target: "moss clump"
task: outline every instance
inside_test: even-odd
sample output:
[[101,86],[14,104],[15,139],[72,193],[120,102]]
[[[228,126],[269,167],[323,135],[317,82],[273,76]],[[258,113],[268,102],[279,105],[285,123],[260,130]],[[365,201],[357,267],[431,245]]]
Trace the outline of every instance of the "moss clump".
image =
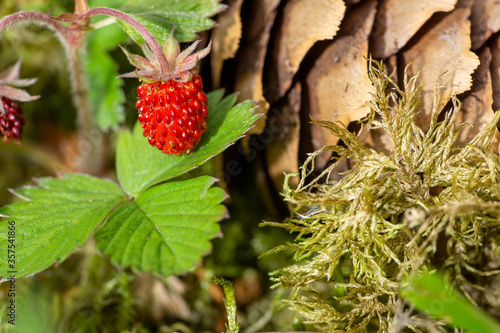
[[[344,331],[355,332],[399,330],[403,327],[417,332],[430,330],[445,331],[444,323],[411,311],[398,294],[408,275],[436,267],[470,300],[495,315],[500,314],[500,280],[497,269],[500,265],[499,231],[500,225],[500,160],[491,147],[496,124],[500,118],[500,112],[496,113],[492,122],[464,148],[455,147],[454,142],[465,125],[455,125],[455,118],[461,104],[454,97],[452,108],[438,122],[438,95],[434,104],[429,130],[425,133],[413,122],[420,100],[416,77],[404,80],[404,89],[400,89],[384,71],[381,64],[370,65],[370,77],[375,90],[370,106],[371,112],[364,122],[366,129],[382,129],[392,141],[393,151],[388,156],[363,146],[358,134],[353,134],[337,123],[316,122],[342,139],[343,145],[327,146],[309,155],[301,170],[299,186],[295,189],[290,188],[288,181],[293,175],[287,175],[283,194],[292,211],[292,217],[281,223],[267,222],[263,224],[284,228],[297,234],[295,241],[281,246],[270,252],[293,250],[296,263],[274,273],[273,278],[277,286],[291,288],[291,296],[286,302],[303,318],[303,322],[312,329],[327,332]],[[333,152],[335,157],[331,166],[317,177],[310,180],[316,156],[328,151]],[[346,158],[353,167],[338,181],[331,181],[329,177]]]

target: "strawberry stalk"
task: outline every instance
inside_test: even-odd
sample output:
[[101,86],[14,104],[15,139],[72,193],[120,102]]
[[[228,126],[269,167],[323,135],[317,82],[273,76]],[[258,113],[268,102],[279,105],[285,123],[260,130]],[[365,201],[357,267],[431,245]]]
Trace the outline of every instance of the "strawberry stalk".
[[[0,34],[6,29],[17,23],[20,23],[25,21],[38,23],[56,32],[64,47],[68,56],[73,96],[73,101],[77,110],[79,128],[78,141],[90,148],[90,155],[84,156],[80,156],[80,160],[76,163],[75,167],[78,171],[90,173],[96,173],[97,169],[92,165],[96,165],[92,158],[97,154],[97,148],[95,143],[88,139],[96,128],[95,122],[93,120],[88,94],[86,78],[82,68],[83,61],[82,56],[84,53],[84,31],[75,31],[65,26],[47,14],[36,12],[20,12],[4,17],[0,22]],[[80,7],[77,6],[76,11],[83,8],[84,2],[81,2]]]
[[89,19],[94,16],[99,15],[105,15],[113,17],[126,23],[133,27],[144,39],[151,49],[157,60],[160,66],[162,73],[167,73],[172,70],[172,65],[167,60],[163,52],[162,48],[151,33],[139,22],[130,16],[118,10],[104,7],[98,7],[89,10],[83,14],[79,15],[71,14],[62,14],[56,19],[66,22],[70,22],[83,19]]
[[87,0],[75,0],[75,14],[82,14],[88,11],[89,10],[89,6],[88,5]]
[[[85,51],[85,38],[86,32],[89,28],[90,18],[96,15],[106,15],[123,21],[131,26],[141,34],[157,59],[161,73],[168,73],[172,71],[172,65],[166,59],[161,47],[151,33],[141,24],[137,20],[118,10],[102,7],[90,9],[86,0],[75,0],[75,13],[64,14],[56,18],[43,13],[33,12],[21,12],[4,17],[0,22],[0,34],[7,28],[13,25],[24,21],[35,22],[47,27],[56,32],[59,38],[64,46],[68,56],[74,104],[77,109],[78,117],[77,122],[79,126],[79,145],[89,147],[88,154],[81,153],[75,167],[79,171],[94,174],[98,173],[99,167],[95,162],[98,158],[101,143],[91,139],[98,130],[93,115],[89,99],[86,77],[83,67]],[[73,22],[70,26],[63,25],[58,21]]]
[[37,22],[48,28],[52,29],[59,34],[61,38],[65,39],[67,32],[65,29],[66,27],[54,19],[50,16],[46,14],[37,12],[19,12],[4,17],[0,22],[0,36],[5,29],[13,25],[13,24],[25,21],[33,22]]

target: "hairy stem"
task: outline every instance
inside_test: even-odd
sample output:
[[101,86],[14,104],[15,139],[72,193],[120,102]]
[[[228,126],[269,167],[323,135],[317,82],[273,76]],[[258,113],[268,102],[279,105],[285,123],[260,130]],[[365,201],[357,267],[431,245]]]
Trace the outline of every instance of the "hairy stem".
[[97,7],[99,8],[94,8],[86,12],[85,16],[91,17],[97,15],[106,15],[114,17],[123,21],[131,26],[139,32],[150,47],[152,51],[155,55],[159,63],[162,73],[169,73],[171,70],[171,65],[167,60],[163,52],[162,47],[158,43],[154,37],[143,25],[133,18],[126,14],[120,11],[111,8]]
[[71,75],[73,101],[77,110],[78,136],[78,140],[76,148],[76,160],[72,163],[77,171],[93,174],[98,174],[100,167],[100,148],[102,145],[102,134],[98,129],[94,118],[90,101],[86,74],[83,66],[85,59],[85,38],[84,40],[85,32],[79,31],[72,34],[79,34],[73,40],[69,48],[68,56],[69,60],[69,68]]
[[[13,25],[24,21],[39,23],[55,31],[62,43],[67,53],[73,93],[73,101],[77,111],[77,121],[79,126],[78,141],[76,149],[76,159],[72,165],[78,171],[94,174],[98,172],[99,168],[96,158],[98,154],[98,149],[102,142],[102,136],[97,129],[92,113],[92,109],[89,100],[86,76],[83,67],[85,40],[85,31],[73,31],[69,30],[59,22],[48,15],[43,13],[33,12],[20,12],[4,17],[0,22],[0,34],[6,29]],[[86,0],[77,0],[75,11],[85,10]]]
[[6,29],[15,24],[23,21],[36,22],[41,24],[59,33],[61,37],[66,38],[67,32],[62,24],[57,21],[53,19],[48,15],[43,13],[33,12],[19,12],[4,17],[0,22],[0,34]]

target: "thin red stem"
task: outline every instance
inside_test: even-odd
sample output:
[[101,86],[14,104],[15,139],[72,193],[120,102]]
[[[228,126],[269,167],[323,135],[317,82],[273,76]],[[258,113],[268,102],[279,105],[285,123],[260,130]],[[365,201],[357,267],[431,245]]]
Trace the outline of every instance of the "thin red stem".
[[133,18],[126,14],[120,11],[109,8],[99,7],[88,10],[83,16],[89,17],[97,15],[106,15],[114,17],[123,21],[131,26],[139,32],[150,47],[157,59],[159,63],[161,70],[162,74],[169,72],[171,66],[168,62],[165,56],[161,47],[158,43],[154,37],[143,25]]
[[59,33],[64,37],[66,33],[65,26],[55,20],[48,15],[43,13],[35,12],[19,12],[4,17],[0,22],[0,34],[7,28],[16,23],[24,21],[35,21],[44,25],[54,30]]

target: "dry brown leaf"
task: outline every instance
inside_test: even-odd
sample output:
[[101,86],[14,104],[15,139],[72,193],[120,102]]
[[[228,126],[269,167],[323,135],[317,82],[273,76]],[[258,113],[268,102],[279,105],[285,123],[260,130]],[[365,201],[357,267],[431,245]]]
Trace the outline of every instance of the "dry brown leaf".
[[399,82],[398,81],[399,79],[397,75],[396,76],[397,70],[397,63],[398,59],[397,55],[393,55],[386,59],[384,64],[386,72],[390,75],[395,84],[399,86]]
[[297,71],[301,62],[308,51],[317,41],[331,39],[336,35],[345,12],[345,3],[341,0],[292,0],[287,3],[284,9],[283,22],[281,28],[281,34],[278,47],[277,65],[279,93],[282,97],[286,91],[290,87],[293,77]]
[[429,118],[433,105],[437,78],[439,77],[438,87],[441,98],[440,107],[444,106],[454,94],[459,94],[469,90],[472,83],[471,75],[479,63],[478,57],[470,51],[471,44],[470,37],[470,23],[468,19],[471,10],[467,8],[457,8],[431,28],[413,45],[403,55],[406,64],[412,63],[408,71],[409,75],[413,76],[420,72],[418,82],[422,83],[421,94],[422,103],[419,109],[421,111],[416,118],[416,123],[427,131],[429,124]]
[[170,276],[163,280],[149,273],[140,273],[135,275],[132,284],[133,295],[138,305],[137,310],[140,316],[148,320],[160,321],[166,318],[174,319],[189,320],[194,314],[185,300],[186,286],[184,282],[178,276]]
[[260,279],[260,275],[256,271],[252,270],[246,270],[240,276],[235,279],[234,284],[234,292],[236,303],[239,306],[243,307],[247,306],[258,299],[262,296],[263,290]]
[[[317,60],[307,77],[307,81],[310,101],[310,115],[315,120],[324,120],[334,122],[340,122],[346,126],[352,121],[360,119],[369,112],[369,107],[362,105],[371,99],[372,86],[368,74],[367,60],[368,54],[368,39],[373,23],[376,10],[376,1],[368,1],[351,13],[346,19],[336,39],[322,54]],[[311,128],[312,147],[316,150],[326,145],[332,145],[338,143],[338,138],[333,136],[330,131],[314,124]],[[329,156],[323,156],[318,162],[318,167],[322,168],[328,160]]]
[[497,0],[475,0],[472,7],[471,18],[471,29],[472,49],[475,50],[481,47],[491,35],[499,31],[500,29],[500,2]]
[[[300,130],[301,87],[300,83],[297,83],[290,91],[287,97],[288,103],[282,108],[280,113],[276,113],[270,118],[268,129],[277,135],[279,140],[275,140],[267,146],[266,155],[269,174],[277,190],[282,190],[284,179],[284,172],[289,173],[299,173],[299,165],[298,158],[299,152]],[[291,179],[290,186],[295,187],[298,183],[298,176]]]
[[263,130],[266,124],[266,116],[269,106],[263,95],[263,83],[262,85],[264,63],[272,26],[276,15],[276,10],[279,4],[280,0],[253,0],[249,9],[251,13],[246,16],[250,19],[248,26],[245,26],[245,34],[242,39],[240,49],[238,53],[238,60],[236,72],[236,80],[234,89],[239,92],[238,101],[249,100],[254,100],[258,106],[254,111],[263,115],[256,122],[254,126],[247,134],[260,134]]
[[[465,128],[460,134],[457,140],[458,146],[465,146],[485,127],[492,121],[494,114],[492,107],[493,101],[493,93],[491,76],[490,71],[490,65],[492,57],[490,49],[486,47],[479,53],[480,64],[473,75],[473,85],[471,90],[462,102],[462,106],[457,115],[456,123],[467,123],[472,125]],[[498,141],[495,139],[496,145],[498,145]],[[498,130],[496,134],[498,140]]]
[[454,9],[457,0],[442,0],[438,1],[432,0],[382,0],[379,6],[372,35],[371,51],[373,56],[379,58],[386,58],[400,50],[415,34],[432,15],[437,12],[448,12]]
[[222,13],[217,20],[218,25],[213,29],[212,36],[212,47],[210,61],[211,61],[212,77],[214,89],[220,87],[220,78],[224,61],[234,57],[238,49],[242,31],[242,25],[240,13],[243,0],[233,0],[230,4],[228,10]]

